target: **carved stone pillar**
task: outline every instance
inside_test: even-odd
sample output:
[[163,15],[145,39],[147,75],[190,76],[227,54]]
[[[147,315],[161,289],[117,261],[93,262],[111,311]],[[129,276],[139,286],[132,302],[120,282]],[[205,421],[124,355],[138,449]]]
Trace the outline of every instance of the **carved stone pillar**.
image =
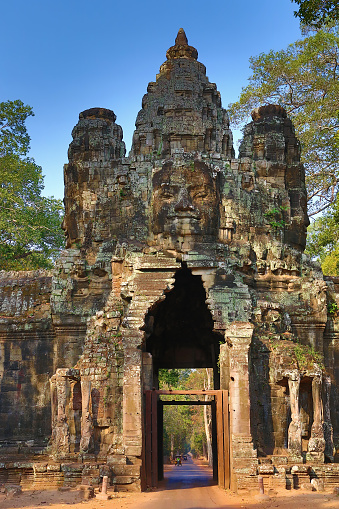
[[142,419],[141,421],[142,375],[141,371],[142,365],[142,352],[137,348],[125,348],[124,371],[123,402],[123,436],[125,448],[125,454],[129,456],[141,456],[142,448]]
[[94,432],[92,418],[89,407],[90,403],[91,387],[91,381],[86,378],[81,379],[81,385],[82,407],[81,431],[80,450],[81,453],[88,453],[92,452],[93,448],[93,436]]
[[219,365],[220,369],[220,389],[225,390],[229,390],[230,386],[230,346],[226,343],[220,345]]
[[302,445],[301,424],[299,406],[300,373],[297,371],[295,371],[291,373],[290,372],[288,381],[290,397],[291,418],[291,422],[288,429],[288,449],[290,454],[296,462],[302,462]]
[[331,421],[330,408],[331,376],[323,376],[323,386],[324,416],[323,430],[324,428],[325,450],[324,452],[326,457],[332,462],[334,461],[334,452],[333,429]]
[[323,425],[323,411],[322,406],[321,391],[322,381],[321,376],[315,376],[312,380],[312,388],[313,410],[313,422],[311,430],[311,437],[309,441],[308,448],[308,452],[306,457],[307,461],[315,461],[323,463],[324,461],[324,457],[325,443]]
[[50,380],[50,387],[51,409],[51,418],[52,432],[51,437],[50,444],[53,448],[55,445],[55,432],[57,420],[58,412],[57,392],[56,383],[56,379],[55,375],[53,375]]
[[253,333],[254,326],[248,322],[233,322],[225,332],[226,341],[232,345],[229,350],[229,369],[230,381],[229,385],[230,399],[230,418],[231,452],[231,489],[237,492],[239,473],[243,477],[255,475],[258,461],[256,451],[253,447],[250,425],[250,404],[249,381],[249,349]]
[[70,453],[70,438],[69,427],[67,421],[66,409],[67,401],[67,377],[64,369],[58,369],[56,372],[55,379],[57,398],[57,415],[54,432],[55,440],[55,451],[57,455],[62,455]]
[[151,354],[147,352],[143,352],[142,355],[142,365],[143,385],[143,389],[146,390],[151,390],[153,387],[153,361],[152,356]]

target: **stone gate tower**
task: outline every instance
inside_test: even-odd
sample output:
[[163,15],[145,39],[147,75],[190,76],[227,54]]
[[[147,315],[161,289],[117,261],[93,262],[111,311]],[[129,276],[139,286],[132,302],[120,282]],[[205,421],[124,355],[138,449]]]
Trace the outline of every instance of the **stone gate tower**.
[[[235,159],[229,121],[215,84],[209,81],[196,49],[188,44],[185,32],[181,28],[154,82],[149,84],[137,117],[131,152],[126,158],[122,131],[112,110],[93,108],[82,112],[73,131],[65,172],[65,231],[67,244],[53,273],[2,273],[1,371],[2,377],[2,441],[27,440],[40,445],[49,439],[47,454],[51,455],[41,472],[52,483],[99,479],[106,472],[119,489],[139,489],[143,464],[144,390],[156,387],[159,368],[213,368],[215,389],[229,390],[232,488],[250,487],[259,472],[271,477],[284,486],[292,469],[309,478],[314,472],[328,484],[339,474],[338,468],[323,463],[338,460],[339,438],[339,398],[338,393],[339,317],[327,311],[329,302],[339,302],[337,279],[323,277],[320,268],[303,254],[308,223],[304,169],[300,162],[300,147],[292,124],[281,105],[265,105],[252,112],[252,122],[245,128],[238,159]],[[35,408],[34,416],[44,416],[46,425],[35,421],[28,431],[22,423],[28,423],[32,400]],[[18,400],[10,401],[13,380],[26,385]],[[52,413],[46,387],[50,380]],[[40,472],[31,462],[36,476]]]

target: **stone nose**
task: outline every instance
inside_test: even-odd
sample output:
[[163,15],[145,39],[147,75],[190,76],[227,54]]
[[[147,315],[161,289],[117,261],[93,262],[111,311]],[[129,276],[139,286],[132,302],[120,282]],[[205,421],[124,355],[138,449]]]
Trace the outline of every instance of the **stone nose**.
[[194,207],[188,194],[186,189],[180,191],[177,203],[174,207],[175,212],[182,211],[193,211]]

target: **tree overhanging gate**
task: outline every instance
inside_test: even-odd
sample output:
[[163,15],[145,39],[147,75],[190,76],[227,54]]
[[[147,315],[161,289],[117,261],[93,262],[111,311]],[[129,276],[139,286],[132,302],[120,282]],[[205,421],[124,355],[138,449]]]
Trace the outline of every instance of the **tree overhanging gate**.
[[[146,390],[145,396],[144,434],[143,455],[142,482],[142,490],[153,487],[158,487],[158,482],[163,476],[162,450],[163,404],[211,404],[212,408],[212,413],[215,417],[213,420],[214,424],[213,428],[214,442],[216,445],[213,452],[215,465],[214,472],[217,471],[218,486],[226,489],[230,487],[230,449],[229,426],[229,402],[228,391],[222,390],[198,390],[192,391]],[[178,395],[212,396],[214,400],[203,402],[186,401],[188,402],[162,401],[158,400],[160,395],[170,395],[174,397]],[[215,451],[217,454],[217,463],[215,460]]]

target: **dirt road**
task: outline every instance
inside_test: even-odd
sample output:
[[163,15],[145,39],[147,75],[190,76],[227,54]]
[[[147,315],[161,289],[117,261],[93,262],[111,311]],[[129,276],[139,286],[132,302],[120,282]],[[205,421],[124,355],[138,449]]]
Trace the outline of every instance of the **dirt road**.
[[[165,466],[165,481],[160,483],[159,490],[153,493],[152,499],[138,506],[143,509],[208,509],[212,508],[223,507],[225,503],[225,494],[213,483],[212,474],[212,469],[196,465],[192,460],[188,459],[187,461],[183,461],[182,466]],[[227,505],[230,509],[237,506]]]
[[158,490],[141,493],[112,493],[112,500],[102,501],[95,498],[88,501],[82,501],[77,490],[63,491],[54,490],[36,491],[25,491],[20,495],[11,499],[7,497],[0,491],[0,509],[6,509],[98,509],[274,509],[335,509],[339,509],[339,497],[331,493],[305,492],[298,490],[288,491],[284,490],[279,493],[272,493],[264,500],[259,500],[257,493],[242,496],[238,496],[220,489],[212,482],[212,471],[208,467],[195,464],[189,461],[181,466],[165,466],[165,481],[161,482]]

